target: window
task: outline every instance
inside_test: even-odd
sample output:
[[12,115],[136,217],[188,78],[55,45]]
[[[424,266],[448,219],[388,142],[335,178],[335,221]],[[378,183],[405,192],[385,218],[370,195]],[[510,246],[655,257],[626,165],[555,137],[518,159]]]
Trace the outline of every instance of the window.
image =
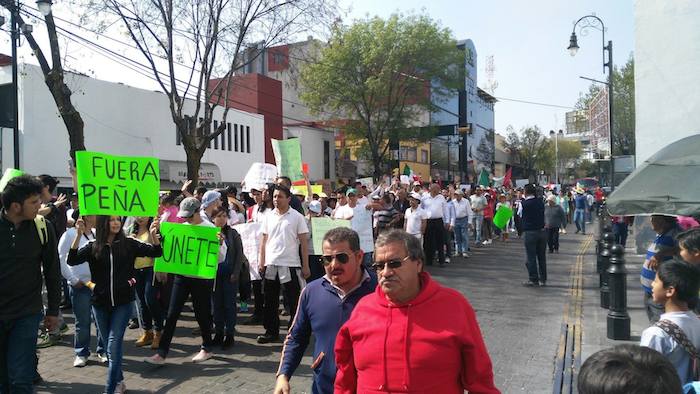
[[246,126],[246,141],[247,153],[250,153],[250,127],[248,126]]
[[428,163],[429,161],[428,155],[428,151],[423,149],[421,151],[421,162],[424,163]]
[[234,151],[237,152],[239,151],[239,147],[238,132],[238,124],[234,124],[234,142],[235,144]]
[[285,57],[283,53],[279,52],[274,52],[273,55],[273,63],[276,64],[280,65],[285,63]]
[[[216,132],[218,128],[218,121],[214,120],[213,123],[213,127],[212,134]],[[214,145],[214,149],[218,149],[219,145],[219,141],[218,137],[213,139]]]
[[417,151],[415,147],[400,147],[399,150],[399,160],[415,162],[417,161]]
[[231,123],[228,123],[227,126],[228,147],[228,151],[232,151],[232,130]]
[[330,142],[328,141],[324,141],[324,176],[325,180],[330,178]]
[[240,125],[240,150],[241,152],[245,152],[245,145],[244,130],[244,126],[242,125]]

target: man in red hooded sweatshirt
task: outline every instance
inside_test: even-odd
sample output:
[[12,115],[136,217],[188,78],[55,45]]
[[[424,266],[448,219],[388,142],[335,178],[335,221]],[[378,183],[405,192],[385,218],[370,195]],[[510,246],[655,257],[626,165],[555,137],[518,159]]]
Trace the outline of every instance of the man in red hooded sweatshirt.
[[334,393],[418,393],[463,394],[466,389],[470,394],[499,393],[494,385],[492,366],[474,311],[463,295],[432,280],[429,274],[423,271],[423,252],[418,239],[401,230],[391,230],[380,235],[375,243],[374,268],[378,275],[379,284],[374,294],[367,295],[356,306],[350,318],[341,328],[336,339],[335,352],[337,368]]

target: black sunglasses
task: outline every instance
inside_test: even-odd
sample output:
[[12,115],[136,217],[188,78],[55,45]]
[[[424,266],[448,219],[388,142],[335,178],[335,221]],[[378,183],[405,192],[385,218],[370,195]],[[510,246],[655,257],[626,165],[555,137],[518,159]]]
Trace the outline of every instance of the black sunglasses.
[[384,270],[385,266],[387,266],[392,269],[396,269],[402,266],[403,262],[404,262],[409,259],[410,256],[406,256],[406,257],[402,259],[398,259],[382,262],[374,262],[371,266],[372,269],[377,272],[382,271]]
[[322,255],[320,260],[322,264],[327,265],[331,264],[331,262],[335,259],[342,264],[346,264],[349,260],[349,255],[346,253],[339,253],[335,255]]

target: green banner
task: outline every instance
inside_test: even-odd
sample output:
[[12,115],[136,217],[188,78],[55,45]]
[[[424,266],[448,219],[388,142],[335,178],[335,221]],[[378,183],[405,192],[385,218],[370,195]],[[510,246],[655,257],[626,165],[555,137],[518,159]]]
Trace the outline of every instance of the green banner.
[[291,138],[293,139],[279,140],[271,139],[271,142],[279,175],[289,177],[292,181],[303,180],[302,166],[301,151],[299,140],[298,138]]
[[351,221],[349,220],[334,219],[328,218],[311,218],[311,226],[314,254],[317,255],[322,255],[322,242],[325,235],[331,229],[339,227],[344,227],[351,228]]
[[163,222],[160,227],[162,237],[163,256],[155,259],[154,271],[198,277],[206,279],[212,279],[216,277],[220,244],[218,236],[220,229],[216,227]]
[[142,157],[115,156],[102,153],[85,151],[77,151],[76,156],[77,183],[80,212],[83,215],[157,216],[158,212],[160,182],[159,163],[158,158]]
[[7,184],[11,179],[24,174],[25,173],[21,171],[13,168],[7,168],[4,173],[1,179],[0,180],[0,192],[2,192],[6,186]]

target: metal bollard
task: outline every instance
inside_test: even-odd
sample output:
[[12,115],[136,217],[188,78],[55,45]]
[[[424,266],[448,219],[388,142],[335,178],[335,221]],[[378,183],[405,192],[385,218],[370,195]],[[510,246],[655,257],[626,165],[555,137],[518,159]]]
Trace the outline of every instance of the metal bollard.
[[614,242],[614,235],[610,232],[606,232],[601,236],[602,240],[600,252],[597,258],[600,265],[599,277],[600,285],[600,304],[601,308],[608,309],[610,305],[610,299],[609,276],[608,270],[610,266],[611,253],[610,250]]
[[610,249],[610,266],[608,270],[610,290],[610,308],[607,317],[607,338],[617,340],[630,340],[630,318],[627,311],[627,272],[625,267],[624,252],[624,248],[620,245],[615,244]]
[[600,253],[602,250],[602,245],[604,244],[603,235],[606,233],[612,233],[612,226],[606,223],[601,230],[603,231],[598,234],[598,239],[596,245],[596,256],[597,254],[596,269],[597,273],[600,274],[599,288],[602,286],[602,274],[605,269],[607,269],[607,264],[604,269],[603,265],[604,265],[600,258]]

